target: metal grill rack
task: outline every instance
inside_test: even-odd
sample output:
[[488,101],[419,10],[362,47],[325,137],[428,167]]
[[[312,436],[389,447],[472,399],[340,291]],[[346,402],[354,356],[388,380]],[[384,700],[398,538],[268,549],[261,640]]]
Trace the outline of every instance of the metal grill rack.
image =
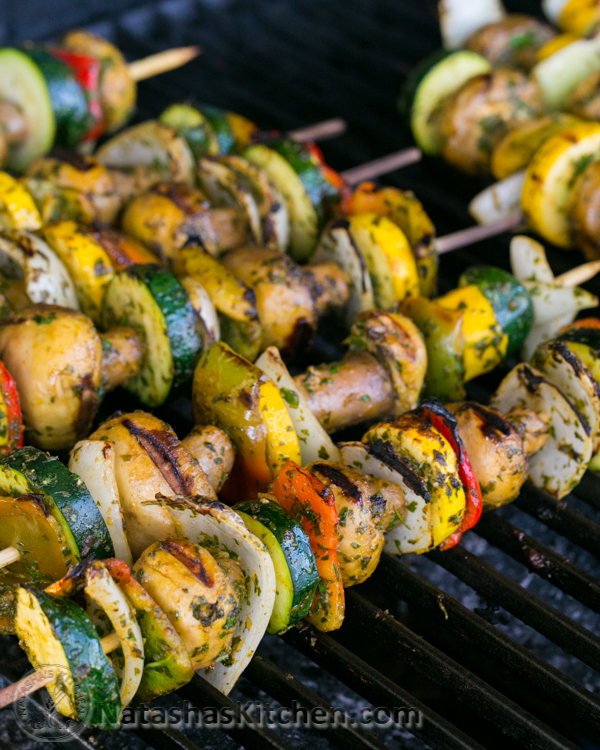
[[[197,676],[178,696],[199,707],[228,707],[238,716],[245,711],[234,701],[266,696],[282,705],[331,710],[341,696],[350,714],[361,701],[377,706],[418,708],[423,713],[422,727],[413,729],[414,739],[405,731],[389,731],[378,736],[350,722],[336,730],[280,732],[257,724],[246,711],[246,726],[225,733],[185,734],[175,729],[74,735],[71,742],[84,750],[149,746],[161,750],[198,750],[210,747],[278,748],[311,747],[371,748],[400,747],[470,748],[591,749],[600,746],[600,593],[600,479],[588,474],[572,496],[559,503],[528,485],[514,505],[486,515],[460,547],[419,558],[394,558],[385,555],[371,581],[347,592],[347,617],[341,632],[325,636],[308,627],[288,632],[282,639],[267,638],[231,698],[221,695]],[[326,159],[340,170],[410,144],[396,111],[395,100],[403,78],[420,59],[439,46],[434,2],[398,0],[235,0],[225,3],[168,0],[128,11],[117,21],[97,17],[92,27],[113,37],[131,58],[177,44],[201,43],[204,55],[188,67],[141,85],[139,119],[157,115],[167,102],[189,97],[238,110],[263,125],[285,129],[339,115],[349,122],[349,134],[323,145]],[[427,161],[386,178],[386,182],[415,190],[443,234],[469,225],[466,202],[481,186],[437,161]],[[508,237],[504,236],[443,258],[441,289],[451,288],[467,263],[484,261],[508,267]],[[495,373],[473,386],[471,396],[484,401],[503,373]],[[185,422],[188,408],[183,399],[162,415],[176,425]],[[560,273],[576,258],[550,250],[549,259]],[[509,9],[539,13],[538,2],[512,2]],[[317,360],[335,355],[335,347],[322,345],[313,356]],[[10,666],[0,668],[6,679],[15,679]]]

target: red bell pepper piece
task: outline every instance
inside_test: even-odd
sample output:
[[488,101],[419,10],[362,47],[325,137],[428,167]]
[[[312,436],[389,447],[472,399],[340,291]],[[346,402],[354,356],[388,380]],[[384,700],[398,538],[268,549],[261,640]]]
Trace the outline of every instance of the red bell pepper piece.
[[21,409],[16,385],[12,377],[2,362],[0,360],[0,455],[3,455],[23,445],[23,427]]
[[481,517],[483,505],[481,489],[457,430],[455,421],[451,414],[436,399],[430,399],[422,403],[421,409],[434,428],[436,428],[450,444],[457,456],[459,467],[459,475],[464,488],[466,501],[465,513],[459,528],[438,547],[442,550],[450,549],[458,543],[464,532],[474,527]]
[[49,48],[49,53],[69,66],[86,97],[92,122],[90,128],[84,137],[82,141],[94,141],[103,134],[105,127],[105,120],[100,101],[99,87],[101,70],[101,61],[92,56],[59,48]]
[[274,482],[273,492],[279,504],[302,525],[309,538],[321,580],[311,606],[311,611],[307,618],[318,630],[329,631],[340,628],[344,618],[345,604],[344,590],[337,554],[339,538],[339,518],[333,494],[320,480],[291,461],[287,461],[280,470]]

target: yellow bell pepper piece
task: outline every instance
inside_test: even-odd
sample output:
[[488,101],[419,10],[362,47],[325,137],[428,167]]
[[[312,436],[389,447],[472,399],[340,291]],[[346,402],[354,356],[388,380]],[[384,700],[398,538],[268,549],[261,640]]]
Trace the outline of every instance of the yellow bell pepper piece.
[[508,336],[504,334],[497,322],[492,306],[486,297],[476,285],[469,285],[454,290],[436,300],[439,305],[447,309],[463,311],[463,328],[465,344],[463,356],[464,373],[464,383],[495,368],[505,358],[508,342]]
[[560,16],[558,23],[559,28],[565,32],[569,32],[578,37],[583,37],[593,30],[600,20],[600,4],[599,0],[569,0],[564,7]]
[[568,31],[567,33],[559,34],[544,45],[538,50],[536,57],[538,62],[546,59],[552,56],[556,52],[581,38],[579,36]]
[[600,158],[600,123],[585,122],[563,130],[550,138],[539,148],[528,165],[521,197],[521,208],[530,226],[534,229],[545,239],[563,248],[573,247],[572,229],[569,215],[573,185],[577,177],[586,166]]
[[357,214],[349,217],[352,232],[363,230],[369,232],[375,244],[379,246],[385,255],[390,268],[396,301],[401,302],[408,296],[419,296],[419,278],[415,258],[410,245],[406,236],[399,226],[385,216],[379,216],[373,212],[365,214]]
[[25,186],[6,172],[0,171],[0,229],[13,229],[34,231],[42,227],[42,220],[33,198]]
[[263,417],[267,431],[267,462],[274,477],[286,461],[290,460],[299,465],[302,465],[299,441],[283,399],[277,386],[271,380],[261,384],[259,390],[259,409]]

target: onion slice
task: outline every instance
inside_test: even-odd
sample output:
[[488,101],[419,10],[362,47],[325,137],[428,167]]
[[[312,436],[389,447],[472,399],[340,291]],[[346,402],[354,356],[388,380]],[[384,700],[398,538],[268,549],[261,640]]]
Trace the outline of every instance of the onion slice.
[[83,481],[97,506],[108,529],[113,545],[115,556],[131,567],[133,563],[132,555],[126,535],[124,519],[115,474],[115,463],[114,444],[108,441],[82,440],[75,445],[71,452],[69,464],[69,469]]
[[500,0],[441,0],[438,4],[438,10],[440,21],[440,28],[444,49],[458,49],[464,46],[469,37],[482,27],[502,20],[506,14],[505,8]]
[[94,605],[101,610],[108,619],[118,637],[123,657],[122,669],[117,657],[113,659],[113,666],[121,678],[120,691],[122,706],[126,707],[134,697],[141,681],[144,668],[144,652],[143,637],[132,606],[110,574],[103,561],[94,561],[87,566],[85,573],[85,582],[84,591],[89,600],[88,607],[90,616],[97,622],[105,620],[100,613],[94,611]]
[[433,543],[431,513],[431,504],[409,486],[402,475],[397,471],[369,453],[366,445],[361,442],[348,442],[339,444],[343,463],[377,480],[381,480],[401,486],[406,502],[406,514],[401,523],[391,530],[385,533],[385,540],[384,551],[393,555],[426,552],[431,548]]
[[477,194],[470,202],[468,208],[471,215],[479,224],[490,224],[505,220],[520,212],[521,195],[525,179],[525,170],[521,170],[500,181],[494,183]]

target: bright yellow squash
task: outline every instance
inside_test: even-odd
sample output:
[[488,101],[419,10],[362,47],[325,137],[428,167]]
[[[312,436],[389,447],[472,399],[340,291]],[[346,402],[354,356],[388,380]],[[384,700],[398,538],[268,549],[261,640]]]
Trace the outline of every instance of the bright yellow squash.
[[297,464],[302,465],[299,441],[283,399],[277,386],[270,380],[261,384],[259,390],[259,408],[267,429],[267,442],[266,451],[267,462],[274,477],[286,461],[291,460]]
[[569,215],[572,189],[578,175],[591,163],[600,159],[600,123],[586,122],[566,129],[548,139],[537,151],[528,165],[521,197],[521,208],[530,226],[546,240],[566,249],[573,247],[574,243]]
[[454,290],[436,300],[439,305],[450,310],[463,311],[463,328],[465,345],[463,355],[464,383],[495,368],[505,357],[508,344],[508,336],[504,334],[498,324],[491,304],[479,288],[475,285],[468,285]]
[[14,229],[35,231],[42,226],[41,216],[31,195],[25,186],[6,172],[0,171],[0,229]]

